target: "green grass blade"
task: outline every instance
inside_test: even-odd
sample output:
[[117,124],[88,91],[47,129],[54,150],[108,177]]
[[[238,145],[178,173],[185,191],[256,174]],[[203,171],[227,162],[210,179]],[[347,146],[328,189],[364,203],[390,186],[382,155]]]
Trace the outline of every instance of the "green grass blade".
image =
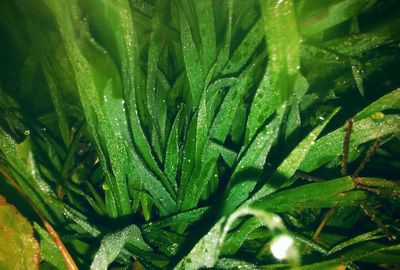
[[253,190],[259,178],[267,156],[278,135],[280,123],[283,115],[279,115],[265,126],[250,145],[247,151],[240,160],[236,166],[227,188],[225,202],[223,206],[223,214],[225,215],[230,213],[245,201]]
[[251,203],[273,192],[278,188],[286,184],[294,174],[314,144],[316,139],[332,118],[340,109],[335,109],[325,121],[314,129],[286,158],[279,166],[275,172],[271,177],[271,180],[264,184],[261,188],[250,200]]
[[140,237],[140,231],[138,227],[134,225],[131,225],[121,230],[111,233],[107,235],[102,239],[100,247],[95,256],[91,264],[90,269],[95,270],[106,270],[110,264],[114,261],[120,252],[121,252],[129,237]]
[[215,69],[219,74],[224,67],[229,59],[230,55],[231,46],[232,30],[233,5],[233,0],[228,0],[227,2],[228,16],[224,38],[216,60],[216,67]]
[[61,96],[61,92],[58,88],[55,81],[54,77],[51,74],[51,70],[47,63],[42,65],[46,66],[44,68],[45,76],[46,76],[49,87],[50,93],[52,100],[58,119],[58,124],[61,135],[62,136],[65,147],[68,147],[70,143],[70,129],[66,113],[63,104],[64,102]]
[[[163,182],[159,179],[147,169],[136,153],[132,152],[132,158],[135,170],[137,173],[137,175],[141,181],[143,189],[147,191],[151,196],[163,206],[163,209],[159,209],[162,213],[164,215],[173,213],[176,209],[176,203],[173,196],[175,195],[174,190],[167,190],[163,184]],[[169,186],[172,187],[172,185],[168,183]],[[166,210],[166,212],[163,211]]]
[[196,153],[195,144],[197,121],[197,115],[194,115],[191,120],[188,129],[184,143],[184,148],[182,164],[182,172],[180,180],[179,190],[178,197],[178,202],[181,203],[185,197],[185,193],[187,189],[187,186],[190,180],[195,164],[195,155]]
[[[383,119],[375,120],[370,117],[356,121],[353,125],[353,130],[350,144],[350,148],[349,158],[353,155],[359,145],[372,140],[376,138],[400,132],[400,116],[396,115],[384,115]],[[299,169],[305,172],[310,172],[324,165],[333,159],[341,155],[341,151],[343,142],[343,130],[340,128],[324,136],[318,140],[316,142],[311,148],[307,155],[300,166]]]
[[399,249],[400,251],[400,245],[397,244],[397,245],[381,247],[366,251],[362,251],[362,253],[346,256],[346,254],[339,258],[335,258],[330,260],[327,260],[317,263],[305,265],[300,268],[302,270],[309,270],[326,269],[331,268],[333,269],[338,267],[339,266],[350,262],[359,260],[372,255],[386,251],[391,251],[398,252]]
[[181,11],[180,22],[181,36],[181,40],[186,69],[187,77],[189,81],[191,93],[193,100],[193,106],[197,107],[200,101],[204,85],[206,74],[207,72],[203,69],[198,51],[195,45],[194,36],[193,38],[187,17],[189,15]]
[[91,222],[88,218],[71,207],[67,205],[66,205],[63,210],[63,214],[66,218],[75,223],[80,227],[87,233],[93,237],[97,237],[99,236],[101,232],[100,231],[95,225],[91,224]]
[[205,0],[203,1],[194,1],[195,4],[198,22],[199,31],[201,43],[201,48],[200,52],[201,60],[204,70],[210,70],[216,59],[217,53],[216,42],[216,38],[215,23],[214,18],[216,14],[214,14],[213,1],[209,0]]
[[218,148],[219,151],[222,157],[227,164],[227,165],[231,167],[233,166],[238,154],[232,150],[222,145],[217,142],[213,142],[215,147]]
[[259,88],[258,88],[251,107],[246,130],[246,144],[251,140],[262,123],[280,106],[287,103],[291,94],[295,77],[298,72],[300,65],[300,37],[297,28],[297,22],[292,1],[286,1],[280,2],[268,1],[261,1],[264,25],[264,29],[266,38],[269,62],[266,72]]
[[67,270],[64,259],[62,255],[51,237],[48,232],[39,225],[36,223],[34,223],[34,228],[35,230],[38,234],[40,238],[40,246],[41,250],[40,253],[41,259],[47,262],[52,265],[55,269],[62,270]]
[[386,110],[395,109],[399,109],[400,107],[400,88],[395,90],[391,92],[380,98],[371,104],[355,116],[355,120],[360,120],[369,116],[371,116],[375,113],[383,112]]
[[385,24],[385,27],[380,27],[369,32],[363,33],[354,34],[349,36],[337,38],[323,43],[323,47],[328,48],[334,51],[339,54],[351,57],[360,57],[364,53],[389,44],[394,43],[399,40],[400,36],[397,30],[399,26],[399,22],[394,20],[393,23],[389,23]]
[[241,260],[234,259],[230,258],[223,258],[219,259],[215,267],[215,269],[221,270],[224,269],[228,270],[231,269],[240,269],[255,270],[259,270],[260,268],[260,266]]
[[227,237],[225,242],[224,243],[221,251],[221,255],[223,256],[227,256],[234,255],[239,249],[250,233],[256,229],[262,226],[261,220],[256,217],[254,217],[247,220],[242,224],[241,223],[240,227]]
[[300,208],[325,208],[334,207],[338,205],[345,206],[357,205],[357,204],[366,199],[366,194],[362,191],[351,191],[355,188],[355,184],[350,177],[341,178],[323,182],[309,184],[272,194],[262,198],[254,202],[253,207],[267,211],[280,212],[292,211],[292,210]]
[[236,110],[246,93],[248,89],[252,84],[254,76],[256,75],[257,69],[264,59],[264,55],[261,54],[256,61],[239,76],[237,83],[230,88],[229,91],[224,98],[218,112],[213,121],[210,132],[210,138],[214,139],[222,143],[225,141],[226,137],[229,133],[231,126],[235,116]]
[[165,158],[165,172],[168,178],[175,190],[177,190],[177,178],[176,180],[178,169],[179,163],[181,162],[180,141],[180,132],[179,127],[181,119],[182,107],[176,116],[169,135],[166,151]]
[[[284,70],[290,75],[297,73],[300,65],[300,52],[299,48],[300,42],[300,36],[298,32],[296,16],[295,14],[293,1],[289,0],[278,2],[270,0],[261,1],[266,38],[268,53],[271,67],[274,73]],[[283,88],[282,92],[287,90]]]
[[341,250],[347,247],[358,243],[372,240],[382,238],[385,236],[381,234],[379,234],[380,230],[378,229],[376,230],[359,235],[353,238],[343,242],[335,246],[330,249],[327,255],[332,254]]
[[142,231],[146,240],[150,244],[156,248],[169,257],[176,256],[179,249],[182,245],[184,241],[184,236],[167,230],[161,229],[157,227],[149,227]]
[[185,212],[181,212],[172,216],[164,218],[158,221],[153,222],[150,224],[146,224],[142,227],[145,229],[152,226],[156,226],[162,228],[169,227],[173,227],[180,224],[189,224],[194,223],[199,220],[208,212],[210,208],[208,207],[202,207],[196,209]]
[[[233,213],[227,218],[223,217],[210,229],[206,235],[201,238],[185,258],[184,258],[176,265],[174,269],[198,269],[204,267],[210,268],[215,266],[216,264],[228,232],[232,227],[233,223],[240,217],[249,215],[258,217],[266,227],[273,231],[277,232],[277,235],[285,233],[285,228],[281,219],[277,216],[273,214],[249,208],[242,208]],[[295,266],[297,258],[291,258],[290,260]]]
[[345,21],[349,20],[357,15],[376,2],[375,0],[349,0],[345,1],[336,1],[328,7],[321,9],[314,15],[302,21],[300,27],[302,35],[303,34],[306,36],[314,35],[322,32],[336,25]]
[[153,146],[157,155],[159,160],[163,161],[162,149],[163,151],[164,138],[165,130],[161,129],[164,120],[160,104],[166,106],[166,101],[162,99],[158,98],[157,92],[163,91],[158,86],[156,89],[157,83],[157,79],[159,59],[161,55],[162,37],[162,25],[166,23],[166,17],[167,13],[165,12],[169,7],[167,1],[156,1],[152,23],[152,31],[151,33],[147,59],[147,82],[146,89],[148,110],[152,120],[152,124]]
[[[28,138],[18,146],[13,139],[0,128],[0,156],[8,161],[5,163],[1,162],[0,167],[1,173],[8,178],[7,180],[15,182],[21,187],[25,194],[47,219],[53,222],[58,221],[63,221],[64,219],[60,213],[62,206],[61,202],[57,199],[55,194],[48,183],[43,179],[36,165],[35,158],[33,154],[30,138]],[[11,182],[10,184],[15,184]]]
[[[126,162],[126,155],[124,155],[124,144],[119,135],[115,133],[109,118],[104,113],[96,86],[95,80],[98,75],[89,62],[87,56],[83,55],[81,48],[78,47],[71,21],[71,15],[63,9],[61,3],[48,0],[43,1],[51,11],[52,10],[59,28],[60,34],[64,43],[69,61],[73,63],[72,68],[75,75],[79,93],[89,127],[95,139],[103,164],[107,164],[113,168],[112,172],[109,172],[108,181],[115,198],[115,205],[110,206],[110,213],[112,216],[129,214],[131,209],[127,187],[123,174],[123,169],[120,164]],[[90,56],[94,56],[97,52],[90,50]],[[111,82],[107,81],[106,87],[112,87]],[[108,153],[103,153],[102,145]]]
[[229,60],[224,69],[222,73],[225,74],[233,74],[239,72],[245,65],[249,61],[250,57],[254,54],[256,49],[262,40],[263,38],[264,30],[262,20],[258,20],[251,29],[235,51]]

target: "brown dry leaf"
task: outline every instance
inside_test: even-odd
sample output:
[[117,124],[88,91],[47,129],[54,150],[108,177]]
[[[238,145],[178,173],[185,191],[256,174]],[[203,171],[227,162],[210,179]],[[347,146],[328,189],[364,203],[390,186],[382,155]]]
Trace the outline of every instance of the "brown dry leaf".
[[39,269],[40,249],[39,245],[33,235],[33,228],[27,219],[19,213],[17,209],[12,205],[7,203],[4,197],[0,195],[0,269],[5,270],[13,270],[17,269],[21,270],[30,269]]

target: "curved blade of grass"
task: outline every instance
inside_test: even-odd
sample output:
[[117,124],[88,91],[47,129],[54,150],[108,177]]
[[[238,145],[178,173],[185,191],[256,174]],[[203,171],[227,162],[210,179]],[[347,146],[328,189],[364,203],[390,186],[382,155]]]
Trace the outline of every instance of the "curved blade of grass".
[[227,165],[231,167],[233,166],[238,154],[234,151],[224,146],[217,142],[214,142],[213,140],[214,145],[218,148],[221,155],[224,160],[227,164]]
[[256,185],[269,152],[278,135],[280,123],[282,119],[282,113],[265,126],[250,145],[246,153],[244,153],[238,164],[237,164],[226,189],[226,197],[222,212],[225,215],[230,213],[246,200]]
[[352,18],[363,11],[376,2],[376,0],[349,0],[345,1],[334,2],[330,6],[320,10],[314,15],[302,21],[300,25],[301,33],[307,36],[315,35],[324,31],[336,25]]
[[400,109],[400,88],[396,89],[391,92],[380,98],[374,102],[357,114],[354,118],[356,120],[360,120],[364,118],[366,118],[372,115],[377,112],[384,112],[385,110],[392,109]]
[[227,269],[225,270],[234,269],[238,269],[257,270],[262,269],[260,266],[253,264],[249,262],[244,261],[230,258],[220,258],[215,266],[215,269]]
[[49,88],[50,95],[56,112],[58,119],[57,123],[58,123],[59,128],[65,147],[68,147],[70,143],[70,129],[67,117],[64,107],[65,100],[64,102],[61,96],[61,93],[57,85],[53,75],[51,73],[51,68],[49,67],[49,63],[43,63],[44,68],[43,68],[47,81]]
[[272,194],[257,200],[251,205],[253,207],[267,211],[278,212],[282,212],[291,211],[300,208],[325,208],[334,207],[338,205],[343,206],[357,205],[362,201],[366,199],[366,194],[362,191],[353,191],[355,184],[350,177],[345,177],[327,181],[309,184]]
[[[136,150],[140,155],[148,168],[158,177],[162,180],[167,189],[172,190],[168,185],[168,182],[156,161],[151,148],[142,127],[142,122],[139,116],[139,106],[143,111],[144,101],[140,92],[143,75],[140,70],[139,55],[139,48],[136,35],[136,28],[133,23],[133,15],[130,8],[129,2],[125,0],[112,1],[114,2],[104,1],[84,1],[90,6],[86,9],[92,12],[90,19],[94,21],[93,27],[97,29],[96,34],[100,35],[100,39],[105,47],[114,57],[121,67],[121,76],[123,99],[119,101],[122,105],[118,114],[124,113],[129,129],[126,140],[131,148],[130,142],[134,142],[134,146]],[[103,29],[111,29],[106,31]],[[147,89],[144,85],[143,89]]]
[[360,254],[358,254],[347,256],[344,253],[341,257],[329,260],[326,260],[322,262],[306,265],[303,266],[299,269],[304,270],[312,270],[323,269],[334,268],[344,264],[362,259],[372,255],[386,251],[396,251],[400,250],[400,245],[396,244],[398,245],[380,247],[372,250],[364,251]]
[[[110,120],[104,113],[96,86],[95,80],[98,75],[82,52],[83,48],[79,48],[74,32],[72,20],[70,13],[64,9],[63,3],[47,0],[43,0],[44,4],[52,11],[59,29],[67,54],[67,56],[72,64],[72,68],[75,76],[81,101],[83,106],[88,125],[95,140],[103,163],[112,168],[112,172],[109,172],[107,179],[114,196],[114,204],[108,205],[111,216],[130,214],[131,209],[128,192],[123,170],[121,163],[125,165],[127,161],[124,149],[124,143],[112,127]],[[96,50],[88,50],[89,55],[93,56],[96,54]],[[106,87],[112,87],[109,83]]]
[[87,217],[77,211],[71,207],[67,205],[65,205],[63,211],[64,216],[78,225],[85,231],[90,235],[93,237],[95,237],[99,236],[101,232],[100,231],[96,226],[91,224]]
[[262,221],[258,218],[254,217],[247,220],[242,224],[241,223],[240,227],[227,237],[225,243],[224,241],[223,246],[221,250],[221,255],[224,256],[234,255],[239,249],[250,233],[261,226],[262,226]]
[[[228,232],[231,228],[234,222],[239,218],[243,216],[250,215],[258,217],[262,221],[263,225],[267,227],[272,231],[277,231],[280,233],[285,233],[285,228],[281,220],[278,216],[262,211],[256,210],[249,208],[242,208],[230,214],[228,218],[224,217],[219,220],[204,237],[200,239],[187,256],[180,261],[175,267],[174,269],[198,269],[204,267],[210,268],[215,266],[216,264]],[[292,263],[297,264],[294,260]]]
[[143,226],[143,229],[146,230],[150,227],[154,226],[162,228],[169,227],[173,227],[180,224],[192,224],[199,220],[208,212],[210,208],[208,207],[203,207],[195,209],[186,212],[182,212],[169,217],[164,218],[158,221],[152,222]]
[[47,219],[53,222],[56,220],[62,221],[64,219],[60,213],[60,209],[62,209],[61,201],[59,201],[47,182],[42,179],[36,165],[30,144],[30,138],[26,139],[21,145],[17,145],[13,139],[0,128],[0,156],[6,160],[8,163],[0,162],[0,173],[9,181],[11,185],[17,184],[29,198],[33,203]]
[[91,270],[107,270],[109,265],[116,259],[118,255],[122,250],[124,246],[130,237],[142,237],[139,228],[135,225],[131,225],[121,230],[111,233],[107,235],[102,239],[100,247],[96,254],[90,267]]
[[[381,29],[372,31],[372,32],[356,34],[328,41],[323,44],[324,48],[329,48],[340,54],[352,57],[357,57],[364,53],[382,46],[392,43],[396,42],[400,38],[398,33],[395,29],[399,27],[398,25],[392,25],[393,30]],[[388,27],[387,23],[385,26]]]
[[169,257],[176,256],[179,249],[185,241],[185,237],[183,235],[159,228],[160,227],[148,227],[147,229],[143,230],[143,234],[145,238],[148,242],[150,244],[165,254]]
[[127,109],[127,118],[130,123],[131,133],[131,140],[135,142],[138,154],[142,157],[145,162],[147,167],[159,178],[165,187],[173,197],[173,189],[168,182],[167,178],[161,170],[152,153],[152,149],[149,144],[141,125],[139,107],[143,105],[143,100],[139,99],[139,91],[142,80],[142,74],[140,70],[139,50],[137,34],[133,22],[133,16],[130,9],[129,2],[125,0],[118,0],[116,5],[117,15],[120,23],[114,24],[119,30],[115,31],[120,61],[122,64],[122,78],[125,104]]
[[359,235],[353,238],[343,242],[333,247],[328,251],[327,255],[337,252],[349,246],[362,242],[368,241],[385,237],[386,236],[382,234],[378,234],[380,233],[380,229],[379,229]]
[[250,203],[256,201],[261,198],[270,194],[286,184],[294,174],[314,144],[316,139],[332,118],[339,110],[337,107],[323,123],[318,126],[301,142],[299,144],[279,166],[268,182],[263,185],[259,191],[246,203]]
[[227,63],[222,72],[222,74],[231,74],[239,72],[245,65],[249,61],[250,57],[254,54],[256,49],[262,40],[263,38],[264,30],[262,20],[258,20],[251,29],[235,51]]
[[138,155],[132,151],[132,155],[133,165],[137,173],[137,177],[141,179],[143,189],[149,192],[149,194],[163,206],[163,209],[158,209],[164,212],[164,208],[167,212],[165,213],[163,212],[162,215],[171,214],[176,210],[176,203],[173,197],[174,193],[171,194],[165,187],[160,180],[149,171],[145,166]]
[[244,71],[242,73],[239,77],[237,83],[233,85],[223,100],[219,110],[213,121],[209,137],[219,142],[223,143],[225,140],[228,134],[235,116],[236,110],[247,91],[250,87],[252,85],[253,79],[257,71],[257,70],[264,60],[265,54],[261,53],[251,66]]
[[[239,104],[242,98],[252,81],[252,75],[256,70],[257,64],[254,64],[251,68],[247,69],[240,77],[237,85],[233,86],[225,97],[220,107],[219,111],[215,117],[208,136],[215,139],[218,141],[224,141],[229,132],[233,120],[235,115],[235,109]],[[186,210],[196,205],[203,191],[211,177],[212,172],[219,155],[219,152],[209,141],[202,152],[202,161],[195,166],[194,169],[193,174],[189,182],[183,178],[184,183],[189,183],[190,187],[185,187],[186,192],[181,192],[181,194],[185,194],[184,200],[182,201],[181,210]],[[257,63],[263,59],[262,55],[255,61]],[[184,158],[183,164],[189,160]],[[209,87],[214,89],[214,83]],[[226,83],[231,82],[227,78]],[[214,93],[210,92],[210,96]],[[207,92],[211,91],[209,88]]]
[[47,262],[57,269],[60,270],[67,270],[67,268],[64,259],[52,238],[51,237],[46,230],[36,223],[34,223],[34,228],[35,230],[38,234],[40,238],[40,249],[41,249],[40,253],[41,259]]
[[[200,111],[198,112],[199,116],[195,119],[196,123],[192,120],[194,127],[190,126],[188,135],[186,139],[186,144],[188,148],[188,155],[184,156],[183,165],[183,171],[181,179],[180,196],[181,201],[180,210],[187,210],[197,205],[199,199],[210,180],[220,153],[214,143],[209,140],[209,137],[213,137],[217,133],[223,141],[229,133],[229,129],[234,117],[234,113],[229,105],[237,106],[241,96],[236,92],[241,90],[241,95],[245,95],[246,83],[249,83],[251,72],[249,71],[243,78],[242,83],[232,87],[222,102],[220,109],[211,125],[217,106],[214,102],[216,95],[221,94],[219,90],[236,82],[237,81],[230,78],[217,80],[207,88],[202,97]],[[221,121],[219,126],[215,121]],[[196,135],[194,134],[195,129],[196,124]],[[192,143],[197,140],[200,142]],[[190,170],[190,174],[186,173]],[[235,91],[231,96],[232,91]]]
[[[373,139],[391,134],[400,132],[400,115],[384,115],[383,119],[374,120],[370,117],[356,121],[353,125],[353,130],[349,150],[349,155],[350,157],[352,152],[356,151],[358,146]],[[333,159],[341,155],[343,140],[343,132],[342,128],[339,128],[316,141],[316,142],[311,148],[302,162],[299,169],[305,172],[310,172],[324,165]]]

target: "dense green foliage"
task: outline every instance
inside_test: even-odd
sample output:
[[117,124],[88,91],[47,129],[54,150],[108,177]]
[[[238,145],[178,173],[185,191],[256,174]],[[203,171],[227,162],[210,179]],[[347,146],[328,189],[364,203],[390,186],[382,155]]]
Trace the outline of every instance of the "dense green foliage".
[[[149,269],[198,269],[204,267],[220,269],[269,269],[299,267],[306,269],[337,269],[344,264],[350,269],[386,264],[400,265],[399,222],[395,214],[400,212],[400,158],[400,3],[396,0],[219,0],[17,0],[0,2],[0,193],[19,208],[31,220],[41,245],[42,269],[66,269],[62,256],[32,208],[54,227],[79,267],[83,269],[130,269],[132,264]],[[288,243],[288,253],[281,256],[273,249],[281,241]],[[349,117],[354,117],[352,128],[342,128]],[[321,232],[314,233],[319,224],[327,224]]]

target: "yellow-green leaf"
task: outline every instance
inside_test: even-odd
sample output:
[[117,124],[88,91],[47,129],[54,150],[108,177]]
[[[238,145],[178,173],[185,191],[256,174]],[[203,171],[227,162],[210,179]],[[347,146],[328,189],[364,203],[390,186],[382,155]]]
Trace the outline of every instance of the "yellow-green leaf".
[[26,218],[22,216],[14,206],[7,203],[5,199],[0,194],[0,269],[5,270],[12,270],[39,269],[39,245],[33,235],[33,228]]

